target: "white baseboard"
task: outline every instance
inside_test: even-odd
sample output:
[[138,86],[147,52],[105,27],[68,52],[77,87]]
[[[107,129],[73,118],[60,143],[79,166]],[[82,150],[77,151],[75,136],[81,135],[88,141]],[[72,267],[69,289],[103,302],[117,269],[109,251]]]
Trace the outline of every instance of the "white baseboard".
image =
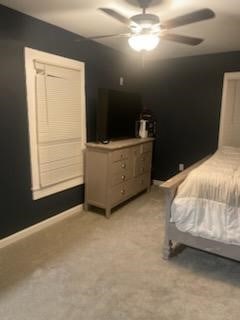
[[5,247],[31,235],[32,234],[44,229],[54,224],[78,214],[82,211],[83,206],[84,205],[80,204],[54,216],[38,223],[20,231],[0,240],[0,249],[4,248]]
[[165,182],[166,181],[157,180],[153,180],[153,185],[158,186],[159,186]]

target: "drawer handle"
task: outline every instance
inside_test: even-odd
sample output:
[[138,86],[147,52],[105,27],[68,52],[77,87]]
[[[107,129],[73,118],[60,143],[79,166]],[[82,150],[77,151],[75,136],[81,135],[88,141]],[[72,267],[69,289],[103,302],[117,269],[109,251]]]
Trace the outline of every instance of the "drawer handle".
[[121,168],[126,168],[126,164],[124,162],[121,166]]
[[143,157],[140,159],[143,161],[146,159]]
[[122,153],[120,157],[123,158],[124,156]]
[[121,190],[121,194],[124,195],[125,194],[125,190]]
[[124,176],[123,174],[121,177],[122,180],[125,180],[126,178],[125,174]]

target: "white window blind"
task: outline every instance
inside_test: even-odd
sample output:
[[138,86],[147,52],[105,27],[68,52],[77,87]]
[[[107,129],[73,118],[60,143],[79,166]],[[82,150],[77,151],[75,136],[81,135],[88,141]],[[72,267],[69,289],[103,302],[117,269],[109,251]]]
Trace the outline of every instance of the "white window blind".
[[83,152],[85,140],[85,128],[84,79],[81,68],[77,68],[67,67],[64,60],[62,66],[49,63],[41,60],[33,59],[34,84],[35,106],[35,123],[36,135],[35,140],[36,146],[34,147],[37,164],[32,166],[37,172],[33,181],[33,191],[38,195],[33,198],[38,198],[56,192],[83,182]]

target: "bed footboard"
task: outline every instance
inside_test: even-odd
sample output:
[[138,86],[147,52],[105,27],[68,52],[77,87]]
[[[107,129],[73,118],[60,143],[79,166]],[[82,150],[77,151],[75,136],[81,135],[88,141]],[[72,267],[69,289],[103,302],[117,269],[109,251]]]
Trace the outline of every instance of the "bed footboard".
[[196,168],[210,157],[210,155],[206,157],[197,162],[183,171],[173,177],[162,184],[160,187],[164,192],[165,202],[165,235],[163,251],[163,258],[167,260],[170,257],[173,250],[173,243],[174,237],[170,232],[171,222],[170,224],[171,212],[171,205],[177,190],[178,186],[184,181],[187,176],[192,170]]

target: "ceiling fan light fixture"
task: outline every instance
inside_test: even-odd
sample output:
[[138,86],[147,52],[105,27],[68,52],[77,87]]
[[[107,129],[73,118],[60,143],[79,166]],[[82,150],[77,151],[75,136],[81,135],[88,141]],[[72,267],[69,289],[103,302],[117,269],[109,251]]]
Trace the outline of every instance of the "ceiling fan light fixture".
[[138,34],[136,35],[132,35],[128,40],[129,46],[134,50],[139,52],[144,50],[146,51],[150,51],[155,49],[159,43],[160,39],[158,35],[150,34]]

